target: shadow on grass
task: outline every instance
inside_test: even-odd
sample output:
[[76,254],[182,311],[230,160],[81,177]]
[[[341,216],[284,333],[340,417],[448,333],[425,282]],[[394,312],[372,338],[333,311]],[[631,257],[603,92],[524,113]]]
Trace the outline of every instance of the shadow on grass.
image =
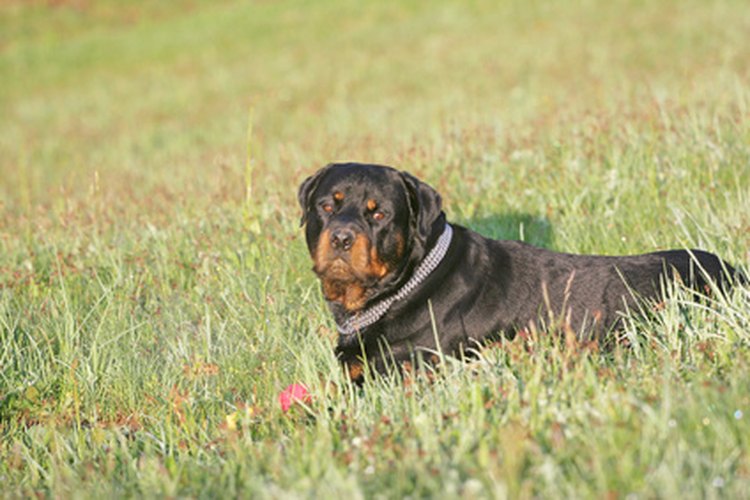
[[511,212],[491,216],[463,219],[456,219],[455,222],[471,229],[488,238],[507,240],[520,240],[538,246],[551,249],[554,247],[554,236],[552,227],[547,217],[525,213]]

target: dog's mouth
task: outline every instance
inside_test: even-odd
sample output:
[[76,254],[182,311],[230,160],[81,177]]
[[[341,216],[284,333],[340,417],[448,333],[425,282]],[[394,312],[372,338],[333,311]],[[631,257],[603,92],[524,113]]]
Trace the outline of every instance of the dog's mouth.
[[326,261],[316,260],[314,270],[320,279],[335,280],[344,282],[363,281],[367,278],[359,272],[352,265],[350,259],[345,256],[338,256]]
[[323,293],[327,301],[340,303],[348,312],[354,312],[362,309],[367,302],[376,292],[376,284],[389,273],[389,268],[379,259],[376,249],[365,235],[358,235],[350,249],[344,253],[331,248],[328,231],[324,231],[321,235],[319,242],[313,257],[314,261],[313,269],[321,281]]

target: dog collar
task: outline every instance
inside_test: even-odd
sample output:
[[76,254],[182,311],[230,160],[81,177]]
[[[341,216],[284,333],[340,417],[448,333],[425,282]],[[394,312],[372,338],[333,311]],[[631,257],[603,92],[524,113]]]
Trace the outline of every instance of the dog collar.
[[446,254],[451,242],[453,232],[450,225],[446,224],[443,232],[435,245],[415,270],[411,278],[394,294],[378,302],[372,306],[349,317],[341,324],[337,323],[337,328],[340,334],[348,336],[360,331],[378,321],[389,309],[393,303],[404,298],[426,279],[429,274],[436,269]]

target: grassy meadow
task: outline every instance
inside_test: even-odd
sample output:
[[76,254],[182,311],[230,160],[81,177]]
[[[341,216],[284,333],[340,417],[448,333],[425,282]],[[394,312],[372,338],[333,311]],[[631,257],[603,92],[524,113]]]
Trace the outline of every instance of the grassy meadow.
[[[299,223],[296,188],[303,179],[328,162],[349,160],[390,164],[412,172],[441,191],[449,219],[493,237],[523,240],[560,251],[611,254],[640,253],[662,248],[702,247],[747,270],[750,266],[750,7],[742,0],[581,1],[361,2],[342,0],[219,1],[10,0],[0,3],[0,489],[3,497],[189,497],[699,498],[750,497],[750,289],[700,304],[678,288],[660,313],[627,321],[628,347],[605,354],[539,336],[490,347],[471,365],[447,359],[431,381],[378,378],[361,390],[350,387],[331,354],[336,333],[313,274]],[[313,399],[283,414],[277,395],[293,381],[307,385]]]

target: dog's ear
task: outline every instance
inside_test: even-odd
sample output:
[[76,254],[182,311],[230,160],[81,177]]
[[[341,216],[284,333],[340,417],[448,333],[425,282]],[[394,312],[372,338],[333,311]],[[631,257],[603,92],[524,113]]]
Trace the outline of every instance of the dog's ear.
[[400,172],[401,176],[407,188],[409,208],[413,227],[416,232],[416,237],[424,244],[433,232],[433,227],[440,218],[445,218],[442,209],[442,199],[438,192],[430,186],[406,172]]
[[309,205],[311,198],[324,174],[330,169],[331,165],[327,165],[319,170],[314,174],[303,181],[298,190],[298,199],[302,212],[300,222],[300,226],[304,226]]

